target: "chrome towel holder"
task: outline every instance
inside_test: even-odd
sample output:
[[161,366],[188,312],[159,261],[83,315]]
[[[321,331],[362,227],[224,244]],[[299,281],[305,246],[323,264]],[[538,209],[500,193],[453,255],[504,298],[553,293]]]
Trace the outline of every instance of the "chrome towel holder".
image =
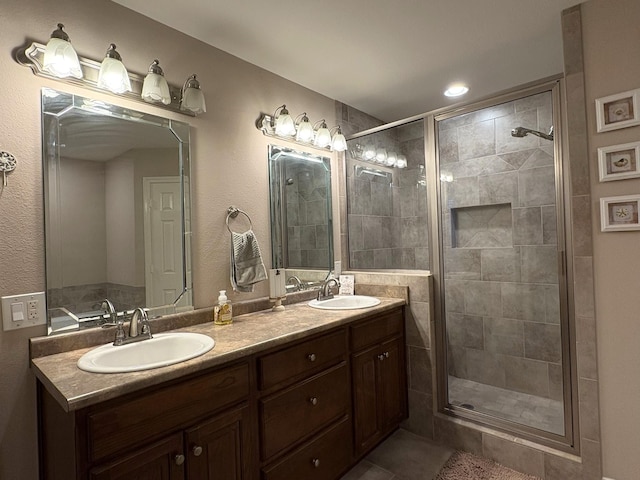
[[231,234],[233,233],[229,225],[229,218],[235,219],[240,213],[245,216],[249,222],[250,226],[249,230],[252,230],[253,228],[252,222],[250,216],[244,211],[234,206],[230,206],[227,210],[226,223],[227,228]]

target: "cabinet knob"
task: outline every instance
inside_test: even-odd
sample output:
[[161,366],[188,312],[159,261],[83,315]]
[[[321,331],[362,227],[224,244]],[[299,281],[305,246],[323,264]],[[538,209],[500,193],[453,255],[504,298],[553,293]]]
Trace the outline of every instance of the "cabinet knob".
[[318,401],[318,398],[316,397],[311,397],[309,400],[309,401],[313,406],[317,405]]
[[196,457],[201,455],[203,451],[202,447],[198,445],[194,446],[193,445],[192,451],[194,455]]
[[182,454],[177,454],[179,455],[175,455],[174,460],[175,464],[178,465],[182,465],[185,461],[185,456]]
[[384,354],[380,354],[376,357],[381,361],[383,361],[385,358]]
[[320,459],[316,458],[312,459],[312,465],[316,468],[318,468],[320,465]]
[[309,354],[308,353],[307,357],[310,362],[314,362],[316,359],[316,355],[313,353]]
[[383,352],[385,353],[383,354],[385,358],[389,358],[389,354],[390,355],[388,351],[385,351],[387,352]]

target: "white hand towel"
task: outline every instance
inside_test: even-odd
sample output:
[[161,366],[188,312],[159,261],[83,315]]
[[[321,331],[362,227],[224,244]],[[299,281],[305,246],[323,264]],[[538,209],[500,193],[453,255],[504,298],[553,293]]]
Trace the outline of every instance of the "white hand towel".
[[252,229],[242,233],[231,232],[232,245],[231,248],[231,283],[234,291],[245,292],[252,292],[254,284],[267,279],[266,269],[265,269],[256,237]]

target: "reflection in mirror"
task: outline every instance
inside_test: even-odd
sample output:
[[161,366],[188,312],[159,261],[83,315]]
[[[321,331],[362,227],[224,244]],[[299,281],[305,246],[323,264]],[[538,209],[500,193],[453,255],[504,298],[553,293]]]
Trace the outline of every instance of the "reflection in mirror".
[[188,124],[49,89],[42,90],[43,157],[48,320],[49,333],[97,326],[111,320],[104,310],[108,299],[120,315],[142,306],[148,308],[150,316],[192,309],[190,249],[189,130]]
[[288,291],[314,286],[326,278],[333,265],[333,239],[331,189],[331,170],[329,158],[271,145],[269,149],[269,158],[271,217],[272,261],[273,268],[285,268],[287,277]]

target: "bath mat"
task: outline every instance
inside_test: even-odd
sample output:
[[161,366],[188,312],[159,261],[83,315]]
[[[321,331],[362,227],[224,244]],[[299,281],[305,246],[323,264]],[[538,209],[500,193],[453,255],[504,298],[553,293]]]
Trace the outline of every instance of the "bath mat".
[[449,459],[434,479],[435,480],[542,480],[538,477],[521,473],[503,466],[491,460],[473,455],[462,451],[456,451]]

